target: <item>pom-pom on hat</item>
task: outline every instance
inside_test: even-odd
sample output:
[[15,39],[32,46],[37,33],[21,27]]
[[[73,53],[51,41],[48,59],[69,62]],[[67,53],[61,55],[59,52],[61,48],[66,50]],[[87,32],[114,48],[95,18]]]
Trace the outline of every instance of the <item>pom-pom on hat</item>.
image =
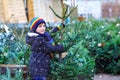
[[43,19],[38,17],[34,17],[30,22],[28,25],[30,28],[30,30],[34,31],[34,33],[37,28],[39,24],[44,23],[46,26],[46,23]]

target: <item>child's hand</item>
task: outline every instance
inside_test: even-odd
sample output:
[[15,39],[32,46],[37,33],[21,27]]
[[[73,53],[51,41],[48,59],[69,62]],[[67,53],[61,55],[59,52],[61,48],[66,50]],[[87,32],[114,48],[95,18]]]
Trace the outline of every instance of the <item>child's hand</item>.
[[61,54],[61,58],[64,58],[69,54],[66,52],[62,53]]

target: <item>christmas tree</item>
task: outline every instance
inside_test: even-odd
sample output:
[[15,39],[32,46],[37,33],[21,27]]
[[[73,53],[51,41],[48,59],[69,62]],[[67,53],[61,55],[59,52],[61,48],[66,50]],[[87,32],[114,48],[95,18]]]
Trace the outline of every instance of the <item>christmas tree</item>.
[[68,54],[65,58],[61,59],[56,55],[51,62],[51,76],[53,79],[64,80],[76,80],[83,79],[92,80],[92,79],[94,75],[95,58],[90,56],[89,53],[88,49],[83,45],[82,44],[84,41],[82,36],[83,32],[81,29],[83,28],[82,24],[84,23],[82,22],[76,22],[76,23],[68,25],[63,28],[55,33],[52,34],[53,38],[54,36],[55,43],[62,44],[64,46],[65,50]]

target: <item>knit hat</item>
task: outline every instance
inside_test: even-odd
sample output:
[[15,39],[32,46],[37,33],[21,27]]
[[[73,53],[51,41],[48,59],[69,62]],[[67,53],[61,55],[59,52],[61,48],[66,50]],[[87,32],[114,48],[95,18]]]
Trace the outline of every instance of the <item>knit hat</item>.
[[34,17],[30,22],[28,25],[30,29],[30,30],[35,31],[37,28],[39,24],[44,23],[46,26],[46,23],[43,19],[38,17]]

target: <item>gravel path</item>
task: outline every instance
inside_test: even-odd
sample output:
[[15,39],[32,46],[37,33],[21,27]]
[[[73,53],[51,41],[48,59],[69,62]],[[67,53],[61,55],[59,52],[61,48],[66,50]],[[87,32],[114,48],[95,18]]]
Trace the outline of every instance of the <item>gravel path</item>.
[[114,75],[102,74],[98,74],[94,76],[94,80],[120,80],[120,75]]

